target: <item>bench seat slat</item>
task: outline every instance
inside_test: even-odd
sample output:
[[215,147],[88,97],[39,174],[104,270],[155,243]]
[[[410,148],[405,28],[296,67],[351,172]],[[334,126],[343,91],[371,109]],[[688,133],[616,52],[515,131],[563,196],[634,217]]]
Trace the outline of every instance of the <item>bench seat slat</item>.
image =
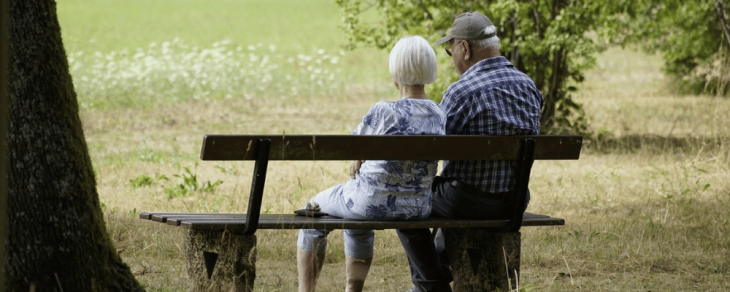
[[[164,223],[169,223],[169,220],[173,220],[192,219],[198,218],[201,216],[208,218],[217,218],[222,219],[237,218],[235,219],[241,218],[245,218],[246,214],[207,214],[185,213],[178,213],[176,216],[175,214],[167,215],[153,214],[149,220],[157,222]],[[174,223],[169,225],[175,225]]]
[[550,160],[579,159],[582,137],[574,135],[498,136],[472,136],[460,135],[438,136],[431,135],[409,136],[309,135],[205,135],[201,152],[201,160],[254,160],[258,139],[267,138],[271,140],[269,160],[474,160],[516,160],[521,142],[526,136],[536,140],[534,160]]
[[[416,221],[368,221],[352,220],[329,216],[317,218],[310,218],[289,214],[262,214],[259,220],[258,229],[299,229],[303,228],[320,229],[384,229],[407,228],[463,228],[468,227],[493,228],[507,226],[509,220],[467,220],[432,218]],[[245,214],[202,214],[180,213],[140,213],[140,217],[159,218],[154,221],[196,230],[229,230],[234,231],[243,229],[246,221]],[[525,213],[523,217],[523,226],[535,226],[564,225],[564,219],[529,213]]]
[[164,223],[167,217],[169,216],[182,215],[187,215],[185,214],[198,216],[201,215],[208,215],[212,216],[216,215],[220,215],[220,213],[172,213],[158,212],[160,213],[154,212],[155,213],[147,212],[140,212],[139,214],[139,218],[145,220],[150,220],[158,222]]

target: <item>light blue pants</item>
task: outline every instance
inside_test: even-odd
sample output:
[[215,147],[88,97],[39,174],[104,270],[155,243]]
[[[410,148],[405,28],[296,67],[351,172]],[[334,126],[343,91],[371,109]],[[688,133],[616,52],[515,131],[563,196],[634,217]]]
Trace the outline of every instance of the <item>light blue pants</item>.
[[[343,183],[332,187],[319,193],[309,201],[318,203],[322,211],[332,216],[350,219],[366,220],[367,218],[360,215],[351,213],[345,205],[345,201],[343,197]],[[374,230],[358,229],[344,229],[345,254],[350,257],[363,258],[369,258],[373,256]],[[314,229],[301,229],[298,239],[297,246],[301,249],[309,252],[318,253],[325,253],[327,242],[327,236],[332,230]]]

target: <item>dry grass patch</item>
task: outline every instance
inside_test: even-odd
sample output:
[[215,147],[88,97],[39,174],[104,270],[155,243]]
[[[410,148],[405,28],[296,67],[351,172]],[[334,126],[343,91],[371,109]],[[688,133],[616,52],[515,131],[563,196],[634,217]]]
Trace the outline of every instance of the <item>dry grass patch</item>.
[[[524,291],[730,291],[730,215],[726,207],[730,202],[730,129],[730,100],[703,96],[675,96],[664,90],[654,60],[626,51],[612,51],[600,59],[604,66],[592,72],[580,97],[597,131],[605,135],[586,147],[579,161],[540,161],[534,165],[531,184],[532,198],[528,211],[567,218],[565,227],[523,228],[522,287]],[[97,176],[100,199],[104,203],[108,229],[121,254],[143,284],[153,291],[187,291],[187,277],[182,254],[184,230],[136,219],[136,211],[162,211],[240,213],[246,211],[253,162],[200,162],[195,166],[204,133],[327,133],[348,134],[378,98],[356,91],[352,94],[304,99],[274,97],[258,100],[197,100],[142,109],[88,110],[81,112]],[[263,212],[288,213],[301,206],[317,192],[347,179],[348,162],[271,162],[263,202]],[[295,252],[296,230],[262,230],[257,233],[259,245],[257,291],[291,291],[296,288]],[[371,291],[399,291],[410,287],[407,262],[394,230],[377,231],[375,261],[365,286]],[[344,290],[342,231],[332,232],[319,291]],[[211,192],[193,192],[183,196],[167,198],[164,190],[182,181],[172,175],[184,173],[185,166],[201,181],[224,181]],[[150,185],[135,187],[129,181],[145,174],[154,180]],[[386,92],[389,84],[376,85]],[[170,180],[156,178],[165,174]]]

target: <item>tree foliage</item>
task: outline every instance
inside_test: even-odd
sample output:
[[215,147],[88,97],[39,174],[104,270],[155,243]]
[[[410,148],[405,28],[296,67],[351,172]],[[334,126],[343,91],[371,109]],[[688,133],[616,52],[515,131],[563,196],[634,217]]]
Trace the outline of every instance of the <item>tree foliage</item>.
[[728,54],[728,40],[724,32],[719,10],[722,9],[722,15],[726,20],[729,13],[728,6],[717,0],[640,0],[616,16],[615,28],[611,30],[611,37],[614,42],[625,44],[638,44],[651,53],[661,52],[664,60],[664,70],[680,88],[695,93],[706,92],[728,94],[727,83],[730,83],[730,54]]
[[[587,123],[581,106],[572,97],[578,83],[583,82],[585,70],[594,66],[596,54],[612,44],[636,44],[651,53],[661,52],[664,59],[664,71],[673,79],[671,83],[694,93],[707,92],[723,94],[730,92],[730,39],[726,39],[721,18],[727,21],[729,5],[725,5],[722,0],[624,0],[610,1],[588,0],[508,0],[474,1],[424,0],[414,1],[396,0],[336,0],[343,12],[343,28],[348,34],[351,49],[359,44],[372,45],[381,49],[389,49],[400,37],[417,34],[434,41],[446,34],[455,16],[468,11],[479,11],[487,15],[498,28],[498,36],[502,39],[500,52],[519,69],[532,77],[545,98],[541,123],[544,132],[587,132]],[[439,97],[458,77],[445,54],[438,54],[440,58],[439,78],[434,86],[429,87],[429,96]]]
[[[501,40],[501,54],[510,60],[515,66],[533,79],[545,98],[541,123],[543,132],[587,132],[587,125],[582,108],[572,97],[576,84],[584,81],[584,71],[595,64],[595,55],[606,47],[606,42],[600,43],[597,36],[602,36],[604,24],[617,19],[610,17],[621,11],[622,7],[630,4],[626,1],[568,0],[529,0],[464,1],[432,0],[413,1],[383,0],[364,1],[356,0],[336,0],[343,12],[344,29],[348,34],[351,48],[359,44],[373,45],[382,49],[388,49],[402,36],[418,34],[433,42],[447,33],[455,16],[468,11],[479,11],[487,15],[498,28],[498,35]],[[447,86],[458,78],[445,54],[439,54],[440,58],[439,80],[435,86],[431,86],[431,96],[441,96]],[[364,12],[371,9],[377,10],[375,21],[364,16]]]

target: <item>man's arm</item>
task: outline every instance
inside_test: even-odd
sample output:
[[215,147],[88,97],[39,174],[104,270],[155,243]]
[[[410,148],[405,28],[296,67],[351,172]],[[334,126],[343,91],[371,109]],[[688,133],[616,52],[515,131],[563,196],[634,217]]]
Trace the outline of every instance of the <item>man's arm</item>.
[[455,135],[462,134],[468,123],[468,118],[471,114],[472,110],[468,99],[461,97],[457,97],[447,90],[442,101],[441,105],[446,115],[445,131],[446,135]]

